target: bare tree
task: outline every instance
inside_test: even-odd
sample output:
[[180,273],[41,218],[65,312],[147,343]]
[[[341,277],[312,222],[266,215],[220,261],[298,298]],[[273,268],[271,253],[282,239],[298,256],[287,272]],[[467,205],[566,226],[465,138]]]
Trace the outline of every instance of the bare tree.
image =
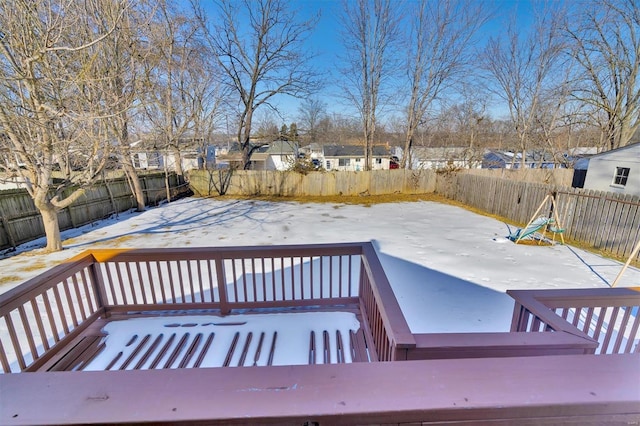
[[436,1],[422,0],[413,4],[410,11],[411,29],[408,39],[409,52],[406,66],[408,79],[410,86],[410,98],[407,107],[407,122],[402,163],[403,167],[411,167],[411,149],[416,129],[424,122],[426,114],[441,94],[451,87],[461,73],[468,69],[473,37],[487,20],[489,16],[486,5],[472,0],[454,0]]
[[157,11],[151,23],[150,38],[155,49],[151,61],[147,62],[147,73],[150,89],[147,93],[146,113],[159,137],[161,145],[168,153],[173,155],[175,171],[180,180],[184,174],[182,167],[181,145],[187,139],[193,141],[202,138],[194,133],[196,121],[204,105],[202,91],[208,91],[202,80],[215,86],[209,73],[211,69],[204,59],[209,52],[199,43],[198,34],[199,26],[196,20],[191,18],[173,4],[163,0],[159,0]]
[[[577,7],[578,15],[571,20],[567,30],[575,48],[573,54],[583,72],[575,93],[577,99],[594,107],[593,121],[599,122],[602,129],[606,148],[611,149],[626,145],[640,125],[640,4],[635,0],[589,0]],[[605,120],[600,121],[599,117],[602,112]]]
[[564,14],[561,9],[548,6],[534,16],[534,22],[530,31],[524,36],[517,26],[515,20],[511,22],[504,37],[500,38],[491,38],[488,42],[482,58],[482,65],[489,74],[491,81],[488,86],[507,104],[512,125],[517,133],[521,155],[521,164],[523,168],[526,160],[526,153],[531,141],[531,132],[543,94],[559,84],[554,79],[554,73],[559,65],[562,52],[565,47],[561,33],[564,23]]
[[318,141],[318,136],[320,123],[323,118],[326,117],[326,103],[318,99],[308,98],[302,102],[298,110],[299,121],[303,130],[306,134],[310,143],[314,143]]
[[103,31],[110,26],[117,26],[117,30],[95,50],[95,74],[102,85],[101,94],[110,107],[110,113],[106,120],[118,146],[117,156],[134,196],[137,211],[143,211],[146,205],[144,191],[133,162],[131,147],[131,131],[135,106],[141,99],[141,84],[140,71],[151,49],[149,45],[142,42],[143,37],[139,28],[147,28],[145,16],[154,8],[144,0],[135,6],[128,7],[125,13],[120,12],[118,5],[110,0],[99,0],[101,20],[97,24],[104,26]]
[[395,53],[394,48],[399,39],[400,29],[400,11],[393,2],[388,0],[359,0],[344,2],[344,12],[342,19],[344,33],[343,40],[346,53],[346,67],[340,71],[345,78],[345,83],[341,88],[348,101],[358,110],[362,121],[365,153],[365,170],[372,170],[372,153],[378,118],[390,89],[388,83],[396,68]]
[[240,114],[238,122],[237,139],[243,153],[244,168],[249,168],[252,149],[251,139],[254,114],[257,109],[264,106],[274,108],[272,102],[277,95],[300,97],[317,89],[319,84],[318,75],[310,66],[311,53],[305,49],[304,42],[314,27],[317,19],[301,21],[285,0],[221,0],[216,3],[220,19],[209,27],[202,10],[196,8],[196,12],[207,32],[207,39],[215,52],[215,56],[230,88],[238,97]]
[[[107,114],[105,102],[98,94],[99,87],[92,74],[94,55],[90,53],[111,36],[127,7],[126,1],[114,3],[120,13],[108,29],[100,25],[100,6],[96,1],[72,2],[64,1],[34,2],[6,0],[0,3],[0,108],[0,125],[8,143],[12,167],[27,180],[27,190],[42,215],[47,241],[47,250],[54,251],[62,249],[57,213],[83,195],[85,187],[98,177],[109,155],[110,136],[101,118]],[[70,150],[83,159],[83,170],[54,183],[53,171],[61,158],[68,158]],[[90,103],[81,102],[81,98],[90,99]]]

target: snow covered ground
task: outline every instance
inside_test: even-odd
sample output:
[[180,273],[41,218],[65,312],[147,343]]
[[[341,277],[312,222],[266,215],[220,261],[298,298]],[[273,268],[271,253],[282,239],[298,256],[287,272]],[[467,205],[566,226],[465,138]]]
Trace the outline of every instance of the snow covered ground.
[[[380,204],[369,207],[356,205],[187,198],[139,213],[129,213],[88,226],[63,233],[65,251],[46,255],[41,249],[44,239],[23,245],[16,255],[0,259],[0,294],[87,248],[193,247],[216,246],[293,244],[365,241],[372,240],[413,333],[508,331],[513,307],[512,299],[504,293],[508,289],[535,289],[608,287],[621,269],[622,264],[569,246],[542,246],[516,245],[504,238],[508,233],[507,225],[497,220],[472,213],[464,209],[434,202],[411,202]],[[618,286],[640,286],[640,270],[629,267]]]

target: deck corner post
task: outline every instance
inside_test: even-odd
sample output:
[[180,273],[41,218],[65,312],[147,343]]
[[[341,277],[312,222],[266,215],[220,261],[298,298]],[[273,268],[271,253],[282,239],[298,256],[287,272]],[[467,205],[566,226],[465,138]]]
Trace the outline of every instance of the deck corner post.
[[106,309],[108,304],[108,299],[104,281],[103,276],[100,270],[99,262],[92,254],[92,262],[89,268],[91,278],[91,282],[93,286],[95,294],[98,307],[105,310],[105,317],[109,317],[109,313]]

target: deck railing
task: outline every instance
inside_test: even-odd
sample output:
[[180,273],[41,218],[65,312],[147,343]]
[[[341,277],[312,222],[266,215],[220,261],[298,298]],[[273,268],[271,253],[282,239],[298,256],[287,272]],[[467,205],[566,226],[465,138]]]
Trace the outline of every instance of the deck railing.
[[16,366],[10,364],[15,363],[21,372],[38,361],[44,362],[51,356],[54,348],[60,346],[71,340],[95,320],[105,313],[104,307],[96,278],[94,258],[89,254],[84,254],[67,263],[58,266],[32,279],[0,296],[0,363],[4,373],[15,371]]
[[511,331],[543,332],[552,331],[564,331],[580,336],[584,336],[598,343],[598,347],[592,352],[599,354],[640,353],[640,288],[607,288],[603,289],[543,290],[511,290],[507,292],[516,300]]
[[373,340],[367,342],[371,360],[386,361],[405,358],[404,351],[415,343],[371,243],[345,243],[340,244],[257,247],[102,250],[87,252],[55,268],[0,296],[0,362],[4,373],[36,369],[54,355],[57,349],[68,343],[98,318],[115,313],[142,312],[146,311],[217,310],[223,315],[248,309],[349,305],[360,305],[363,323]]

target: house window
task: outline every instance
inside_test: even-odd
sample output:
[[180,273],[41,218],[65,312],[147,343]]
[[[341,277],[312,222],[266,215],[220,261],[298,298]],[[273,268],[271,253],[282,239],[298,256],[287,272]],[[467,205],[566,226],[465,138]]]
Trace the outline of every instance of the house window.
[[616,171],[614,177],[614,185],[626,186],[630,171],[630,168],[626,167],[616,167]]
[[356,163],[360,163],[362,159],[361,158],[357,158],[355,159]]
[[382,158],[376,158],[376,164],[380,165],[381,163],[382,165]]
[[326,169],[329,170],[331,169],[331,162],[332,161],[328,160],[326,162]]
[[339,161],[339,166],[345,167],[346,166],[349,164],[349,159],[344,158],[340,158]]

